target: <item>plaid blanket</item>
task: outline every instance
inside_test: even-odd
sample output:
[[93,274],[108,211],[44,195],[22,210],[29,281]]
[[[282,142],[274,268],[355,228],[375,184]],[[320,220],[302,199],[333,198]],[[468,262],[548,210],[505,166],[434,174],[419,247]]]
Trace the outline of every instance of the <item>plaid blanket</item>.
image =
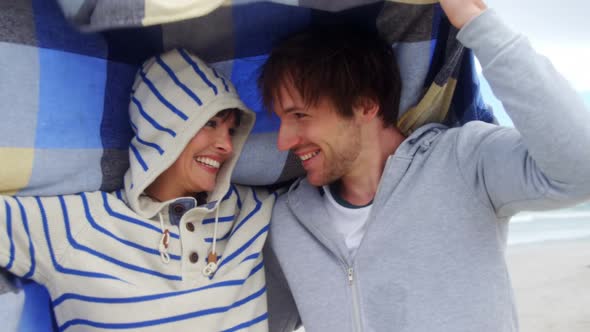
[[[128,144],[132,135],[127,114],[129,94],[136,70],[145,59],[169,49],[182,46],[198,54],[232,80],[246,104],[259,114],[252,137],[247,144],[234,176],[234,182],[253,185],[267,185],[290,179],[301,174],[301,167],[292,155],[275,151],[275,144],[278,121],[263,109],[255,84],[258,71],[273,43],[304,27],[344,21],[373,29],[389,40],[396,51],[403,81],[399,127],[407,133],[428,122],[445,122],[450,125],[459,125],[472,120],[494,121],[480,98],[472,55],[455,40],[456,30],[450,26],[436,0],[375,1],[371,0],[278,0],[272,1],[236,0],[232,1],[210,0],[178,1],[144,0],[1,0],[0,5],[0,152],[0,193],[22,195],[52,195],[98,190],[110,191],[122,187],[122,176],[128,166]],[[33,284],[26,283],[27,301],[33,309],[25,309],[20,328],[49,331],[50,319],[33,320],[25,316],[36,308],[46,312],[46,296]],[[0,312],[11,318],[9,308],[19,315],[21,301],[6,303],[6,295],[0,297]],[[16,325],[7,327],[4,331],[15,331]]]

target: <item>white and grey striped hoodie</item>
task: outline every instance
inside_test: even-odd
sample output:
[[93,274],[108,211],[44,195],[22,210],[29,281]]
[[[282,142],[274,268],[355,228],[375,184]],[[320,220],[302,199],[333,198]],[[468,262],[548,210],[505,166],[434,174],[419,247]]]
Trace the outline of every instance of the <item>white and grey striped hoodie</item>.
[[[130,167],[125,176],[125,188],[113,193],[95,192],[53,197],[2,197],[0,204],[0,264],[14,274],[35,280],[48,289],[60,331],[232,331],[236,330],[267,331],[266,291],[261,250],[266,237],[272,206],[276,197],[273,193],[230,184],[230,176],[243,145],[253,125],[255,116],[241,101],[231,83],[187,50],[177,49],[149,60],[140,69],[133,88],[130,106],[130,121],[135,133],[129,147]],[[216,189],[208,195],[207,203],[198,205],[194,197],[185,197],[166,202],[156,202],[142,194],[146,187],[175,161],[189,141],[208,120],[218,112],[228,108],[237,108],[243,111],[241,124],[233,138],[234,156],[225,162],[218,174]],[[209,254],[215,244],[218,260],[215,272],[206,269]]]

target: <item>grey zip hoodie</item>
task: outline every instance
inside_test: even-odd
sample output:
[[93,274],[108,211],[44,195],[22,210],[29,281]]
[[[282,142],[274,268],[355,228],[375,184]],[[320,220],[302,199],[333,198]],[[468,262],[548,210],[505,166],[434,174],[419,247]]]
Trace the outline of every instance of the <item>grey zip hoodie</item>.
[[268,255],[266,255],[271,331],[291,330],[300,318],[307,332],[325,331],[443,331],[447,332],[470,331],[484,332],[517,331],[518,325],[512,290],[504,256],[510,217],[519,211],[560,207],[590,198],[590,115],[581,99],[545,58],[535,53],[525,38],[507,28],[492,10],[488,10],[464,27],[457,37],[466,46],[473,49],[483,68],[484,74],[514,122],[516,129],[505,128],[474,121],[458,129],[432,124],[420,128],[404,141],[387,161],[370,214],[366,233],[355,257],[350,257],[344,241],[328,222],[321,191],[303,179],[297,182],[278,201],[273,212]]

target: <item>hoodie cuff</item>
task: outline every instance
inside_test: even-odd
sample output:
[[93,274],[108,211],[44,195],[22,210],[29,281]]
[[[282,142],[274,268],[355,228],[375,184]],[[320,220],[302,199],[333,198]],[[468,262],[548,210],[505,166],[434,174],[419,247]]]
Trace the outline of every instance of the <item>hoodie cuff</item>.
[[498,51],[506,47],[506,45],[514,41],[514,40],[521,35],[515,32],[503,22],[499,15],[492,9],[488,8],[479,15],[467,22],[459,32],[457,38],[464,46],[473,50],[483,67],[493,60]]

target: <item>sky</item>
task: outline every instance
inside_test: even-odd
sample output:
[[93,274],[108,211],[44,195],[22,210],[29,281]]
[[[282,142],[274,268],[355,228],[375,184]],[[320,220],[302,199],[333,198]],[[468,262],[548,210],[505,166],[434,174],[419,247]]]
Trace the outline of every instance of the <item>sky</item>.
[[[508,25],[527,36],[536,50],[549,58],[553,64],[582,96],[590,108],[590,20],[588,16],[590,12],[590,1],[584,0],[569,0],[561,2],[544,0],[486,0],[487,6],[497,11]],[[492,106],[500,124],[511,125],[512,123],[505,113],[501,104],[493,95],[489,86],[482,78],[482,94],[485,101]]]

